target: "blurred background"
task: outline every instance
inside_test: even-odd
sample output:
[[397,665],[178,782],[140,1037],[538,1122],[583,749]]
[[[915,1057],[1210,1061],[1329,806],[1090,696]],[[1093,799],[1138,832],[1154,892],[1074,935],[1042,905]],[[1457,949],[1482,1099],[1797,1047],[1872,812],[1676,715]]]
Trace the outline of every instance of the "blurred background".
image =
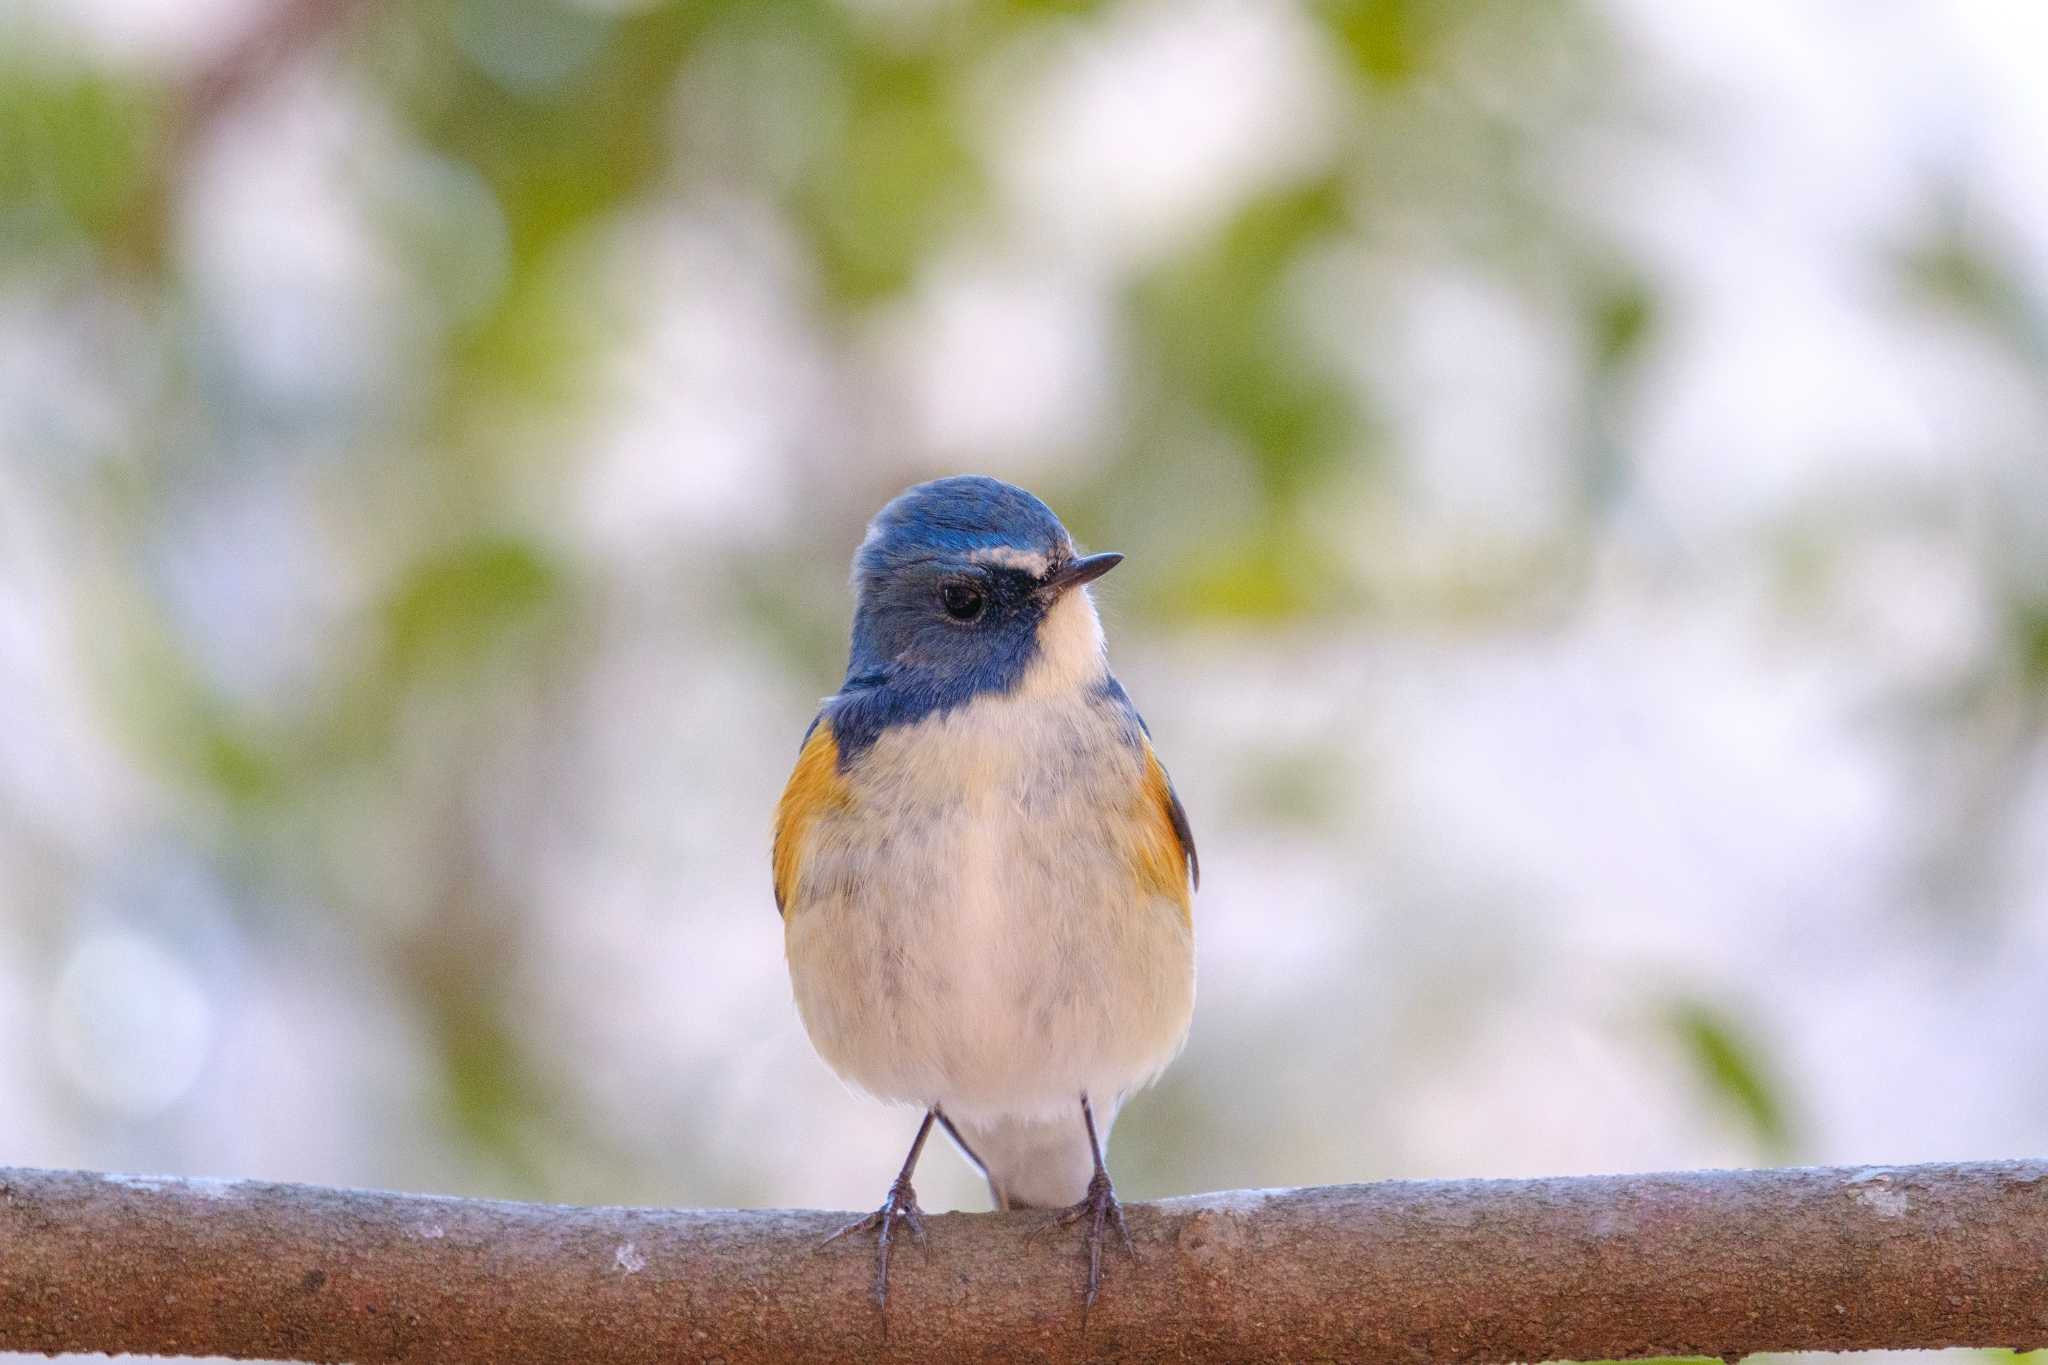
[[[578,1201],[869,1208],[899,1162],[913,1120],[848,1093],[811,1054],[790,1001],[767,867],[770,814],[807,722],[844,667],[847,562],[868,515],[909,481],[971,469],[1030,486],[1090,545],[1131,556],[1098,593],[1121,672],[1171,764],[1202,847],[1200,1005],[1188,1051],[1117,1126],[1112,1160],[1126,1195],[1359,1179],[1986,1157],[2048,1151],[2048,310],[2048,11],[2027,1],[1671,5],[1645,0],[648,3],[644,0],[9,0],[0,23],[0,1160]],[[946,1150],[919,1179],[927,1208],[986,1206],[979,1182]]]

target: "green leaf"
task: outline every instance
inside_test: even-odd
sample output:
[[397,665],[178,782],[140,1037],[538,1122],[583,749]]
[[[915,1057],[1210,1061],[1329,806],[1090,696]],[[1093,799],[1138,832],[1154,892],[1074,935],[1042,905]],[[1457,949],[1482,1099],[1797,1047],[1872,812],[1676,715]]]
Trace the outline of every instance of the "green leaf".
[[1656,305],[1647,283],[1641,279],[1631,278],[1617,281],[1598,292],[1592,302],[1590,320],[1593,353],[1597,368],[1602,374],[1611,374],[1625,368],[1637,358],[1653,333],[1656,321]]
[[400,676],[428,667],[471,662],[535,616],[558,595],[564,574],[536,545],[513,537],[485,536],[463,542],[420,561],[403,579],[390,597],[386,610],[388,662]]
[[835,145],[818,155],[815,172],[798,196],[798,214],[811,234],[828,290],[842,301],[857,302],[894,292],[905,285],[938,238],[971,208],[981,191],[980,167],[962,139],[962,120],[940,66],[929,59],[900,58],[854,49],[847,70],[849,106]]
[[1291,312],[1290,271],[1310,248],[1343,228],[1348,220],[1340,184],[1323,180],[1253,202],[1211,245],[1145,282],[1134,301],[1137,320],[1168,382],[1242,443],[1255,462],[1269,495],[1298,492],[1356,448],[1362,427],[1349,388],[1309,355]]
[[2022,682],[2029,690],[2048,691],[2048,599],[2017,603],[2009,610],[2007,630]]
[[157,125],[155,100],[147,91],[86,70],[53,70],[38,62],[16,58],[0,61],[0,245],[14,251],[73,235],[104,242],[125,225],[148,183],[151,148]]
[[1237,544],[1212,545],[1170,576],[1164,588],[1165,598],[1157,605],[1161,615],[1186,618],[1232,617],[1259,620],[1276,620],[1303,615],[1327,606],[1340,578],[1327,570],[1318,548],[1297,538],[1273,531],[1249,536]]
[[1428,3],[1423,0],[1331,0],[1317,6],[1317,12],[1356,72],[1373,85],[1388,87],[1404,85],[1419,73],[1426,61]]
[[1770,1077],[1754,1040],[1745,1036],[1738,1023],[1716,1005],[1692,999],[1672,1006],[1666,1013],[1667,1024],[1686,1051],[1696,1073],[1713,1094],[1744,1121],[1765,1153],[1775,1157],[1787,1154],[1792,1146],[1790,1127],[1777,1083]]

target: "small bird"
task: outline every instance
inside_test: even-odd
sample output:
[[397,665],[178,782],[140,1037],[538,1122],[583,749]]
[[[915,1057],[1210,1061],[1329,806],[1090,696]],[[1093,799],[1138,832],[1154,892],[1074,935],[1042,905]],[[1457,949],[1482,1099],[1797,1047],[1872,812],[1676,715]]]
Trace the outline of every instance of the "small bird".
[[1061,521],[1033,494],[990,477],[959,476],[912,486],[878,512],[852,562],[856,601],[845,681],[814,718],[776,815],[772,870],[796,1004],[813,1045],[836,1074],[872,1096],[924,1111],[908,1156],[878,1211],[834,1233],[877,1232],[876,1301],[886,1310],[891,1240],[898,1225],[926,1241],[911,1177],[935,1123],[986,1176],[997,1209],[1060,1208],[1057,1224],[1087,1223],[1086,1306],[1097,1299],[1106,1226],[1129,1238],[1102,1153],[1121,1103],[1165,1069],[1187,1037],[1195,994],[1191,895],[1200,873],[1187,817],[1136,709],[1112,672],[1088,585],[1121,562],[1119,553],[1081,555]]

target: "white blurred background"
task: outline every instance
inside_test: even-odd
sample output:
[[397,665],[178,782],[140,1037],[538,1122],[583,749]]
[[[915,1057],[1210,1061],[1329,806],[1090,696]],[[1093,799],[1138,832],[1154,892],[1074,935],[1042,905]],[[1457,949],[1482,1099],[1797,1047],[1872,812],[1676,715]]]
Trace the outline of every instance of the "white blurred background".
[[[811,1054],[789,1000],[767,870],[769,816],[807,721],[843,667],[847,562],[866,516],[909,481],[971,469],[1031,486],[1091,545],[1131,556],[1100,591],[1116,662],[1172,767],[1202,847],[1200,1009],[1187,1053],[1118,1125],[1111,1160],[1126,1195],[1347,1180],[2018,1156],[2048,1141],[2048,83],[2048,10],[2026,3],[1536,3],[749,3],[12,0],[0,41],[0,1163],[228,1175],[574,1201],[868,1207],[882,1194],[914,1122],[846,1092]],[[935,1151],[918,1181],[928,1209],[986,1204],[964,1163]]]

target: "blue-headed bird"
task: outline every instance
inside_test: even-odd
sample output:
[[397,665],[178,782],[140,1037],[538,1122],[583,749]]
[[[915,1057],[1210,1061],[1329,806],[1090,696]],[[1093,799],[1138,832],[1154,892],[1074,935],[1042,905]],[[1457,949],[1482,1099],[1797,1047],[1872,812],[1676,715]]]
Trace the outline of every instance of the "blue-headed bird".
[[1118,1107],[1171,1062],[1190,1028],[1195,980],[1191,893],[1200,875],[1188,819],[1137,711],[1111,670],[1088,585],[1122,560],[1117,553],[1082,555],[1060,520],[1033,494],[990,477],[962,476],[921,484],[897,496],[873,520],[852,564],[856,601],[847,674],[813,721],[776,815],[772,870],[796,1004],[813,1045],[836,1074],[872,1096],[924,1111],[911,1150],[880,1209],[836,1233],[877,1232],[876,1299],[886,1307],[891,1243],[898,1227],[926,1239],[911,1176],[936,1123],[986,1175],[997,1208],[1059,1208],[1059,1222],[1087,1224],[1086,1304],[1098,1296],[1105,1228],[1124,1225],[1103,1153]]

